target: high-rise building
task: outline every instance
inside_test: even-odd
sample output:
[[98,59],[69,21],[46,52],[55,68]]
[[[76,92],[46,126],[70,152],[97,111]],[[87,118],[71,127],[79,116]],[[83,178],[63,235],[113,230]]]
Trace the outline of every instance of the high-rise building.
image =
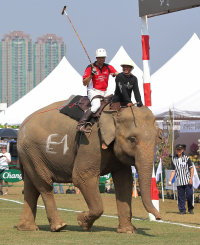
[[0,43],[0,103],[7,103],[8,107],[10,105],[22,97],[34,87],[34,52],[35,46],[34,42],[30,38],[30,34],[25,34],[21,31],[11,31],[10,34],[6,34]]
[[66,54],[66,44],[63,42],[61,37],[58,37],[54,34],[45,34],[41,37],[37,38],[36,42],[35,65],[35,85],[37,85],[47,77],[54,69],[59,63]]
[[21,31],[11,31],[10,34],[6,34],[0,43],[0,103],[7,103],[8,106],[15,102],[27,93],[47,77],[59,63],[66,54],[66,46],[63,42],[61,37],[58,37],[54,34],[46,34],[41,37],[37,38],[36,44],[31,40],[29,34],[25,34]]
[[2,103],[2,42],[0,42],[0,103]]

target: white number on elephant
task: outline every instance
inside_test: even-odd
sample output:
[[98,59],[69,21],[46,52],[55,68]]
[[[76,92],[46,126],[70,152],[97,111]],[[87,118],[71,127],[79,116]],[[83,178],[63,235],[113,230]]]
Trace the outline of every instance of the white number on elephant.
[[57,145],[64,144],[63,151],[63,155],[65,155],[68,149],[69,149],[67,145],[67,136],[66,134],[60,142],[56,142],[54,138],[54,142],[52,138],[55,137],[59,136],[57,135],[59,134],[52,134],[50,135],[49,135],[47,139],[46,152],[51,154],[55,154],[58,152],[52,151],[55,149],[51,148],[55,145]]

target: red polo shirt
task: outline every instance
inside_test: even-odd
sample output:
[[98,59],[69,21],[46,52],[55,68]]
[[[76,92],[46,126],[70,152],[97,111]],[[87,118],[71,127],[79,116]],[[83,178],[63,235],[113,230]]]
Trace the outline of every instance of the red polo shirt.
[[[108,64],[104,63],[102,68],[100,68],[96,65],[96,61],[94,64],[94,65],[96,68],[96,74],[92,76],[92,84],[91,81],[88,85],[88,89],[93,88],[103,91],[106,91],[108,86],[108,81],[109,75],[115,73],[116,71],[114,67]],[[83,77],[83,79],[84,79],[91,75],[92,67],[90,64],[85,70]]]

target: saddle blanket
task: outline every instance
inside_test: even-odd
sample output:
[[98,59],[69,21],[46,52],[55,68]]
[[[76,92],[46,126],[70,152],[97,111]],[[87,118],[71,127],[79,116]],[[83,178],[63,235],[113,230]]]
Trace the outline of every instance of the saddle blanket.
[[80,95],[76,96],[65,106],[60,110],[60,113],[64,114],[77,121],[79,121],[83,115],[84,113],[84,112],[78,105],[79,100],[83,97],[82,96],[78,96]]

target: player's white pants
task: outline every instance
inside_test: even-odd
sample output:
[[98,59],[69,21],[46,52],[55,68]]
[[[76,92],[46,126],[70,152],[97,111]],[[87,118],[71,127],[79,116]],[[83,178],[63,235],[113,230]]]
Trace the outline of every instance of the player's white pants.
[[100,104],[100,99],[98,98],[96,98],[92,100],[93,97],[97,95],[102,95],[100,96],[106,97],[110,95],[111,94],[106,91],[103,91],[99,90],[92,88],[94,89],[89,89],[88,92],[88,97],[91,102],[91,110],[94,114],[100,107],[101,103]]

